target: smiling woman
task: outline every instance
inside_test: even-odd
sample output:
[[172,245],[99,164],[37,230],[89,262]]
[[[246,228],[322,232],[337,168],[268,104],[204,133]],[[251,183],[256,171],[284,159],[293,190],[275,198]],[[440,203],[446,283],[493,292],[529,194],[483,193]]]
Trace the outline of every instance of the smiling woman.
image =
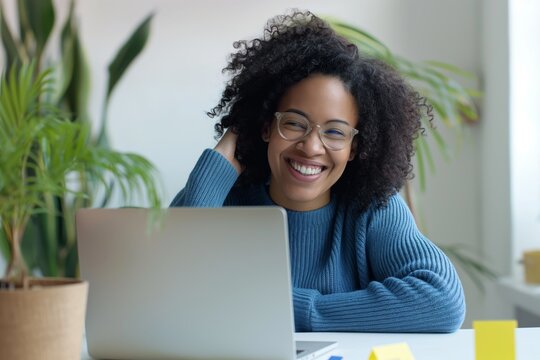
[[421,129],[420,119],[426,108],[423,99],[392,69],[380,62],[361,55],[356,47],[338,35],[323,20],[308,12],[297,12],[290,15],[278,16],[268,22],[263,37],[249,41],[238,41],[226,70],[232,75],[217,106],[208,115],[221,116],[215,129],[221,138],[213,150],[205,150],[191,174],[185,187],[172,201],[171,206],[193,206],[202,207],[279,205],[287,210],[296,331],[448,332],[458,329],[464,320],[465,305],[462,287],[454,268],[446,256],[419,231],[410,212],[397,192],[410,175],[413,141]]
[[[355,100],[339,78],[326,75],[314,74],[292,86],[284,95],[280,101],[278,108],[284,115],[274,121],[270,127],[265,130],[263,138],[268,144],[268,161],[271,171],[269,193],[274,202],[288,209],[299,211],[317,210],[330,202],[330,190],[341,176],[348,162],[354,158],[354,152],[351,148],[353,130],[357,124],[358,112]],[[299,129],[305,129],[299,136],[283,135],[296,132],[293,127],[297,127],[300,122],[305,122]],[[308,131],[310,122],[308,118],[320,129],[326,131]],[[333,149],[328,145],[334,144]],[[336,140],[337,134],[341,135]]]

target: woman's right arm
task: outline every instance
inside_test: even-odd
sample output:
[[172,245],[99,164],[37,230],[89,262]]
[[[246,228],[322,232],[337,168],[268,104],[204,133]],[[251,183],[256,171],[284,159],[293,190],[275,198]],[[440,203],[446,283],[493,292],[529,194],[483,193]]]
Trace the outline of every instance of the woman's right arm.
[[219,207],[223,206],[224,201],[242,170],[240,163],[234,157],[234,152],[236,145],[236,135],[228,130],[213,150],[208,149],[204,151],[196,164],[189,177],[185,187],[179,192],[170,204],[171,207]]

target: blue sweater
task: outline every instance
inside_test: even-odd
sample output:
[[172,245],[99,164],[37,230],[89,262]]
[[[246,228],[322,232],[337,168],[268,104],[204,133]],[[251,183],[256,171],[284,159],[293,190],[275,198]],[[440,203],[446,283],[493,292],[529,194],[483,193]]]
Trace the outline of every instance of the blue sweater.
[[[329,204],[317,210],[303,212],[287,210],[288,217],[294,312],[296,331],[406,332],[451,332],[457,330],[463,322],[465,311],[465,302],[461,283],[452,264],[442,251],[420,233],[408,208],[397,193],[390,198],[387,206],[380,208],[373,207],[358,216],[354,216],[348,206],[340,203],[333,197]],[[228,206],[274,205],[264,185],[241,190],[233,186],[238,176],[232,165],[218,153],[209,149],[204,151],[191,174],[184,189],[172,201],[171,206],[215,207]]]

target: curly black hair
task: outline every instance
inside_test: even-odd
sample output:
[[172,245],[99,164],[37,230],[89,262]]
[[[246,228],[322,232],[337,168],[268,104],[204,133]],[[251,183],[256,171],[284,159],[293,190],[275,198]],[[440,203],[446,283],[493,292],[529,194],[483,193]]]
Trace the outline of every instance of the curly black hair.
[[391,67],[380,61],[360,54],[358,48],[339,35],[324,21],[310,12],[295,11],[291,14],[277,16],[269,20],[261,38],[234,42],[235,53],[231,54],[229,63],[222,71],[231,75],[218,105],[206,114],[212,117],[223,115],[215,126],[217,139],[223,135],[224,129],[231,128],[238,134],[236,158],[246,167],[235,186],[243,186],[268,182],[270,171],[267,156],[267,143],[262,140],[262,129],[269,126],[282,96],[293,85],[313,74],[323,74],[338,77],[354,97],[359,110],[357,125],[359,132],[354,140],[355,158],[347,164],[345,171],[332,189],[338,196],[345,196],[358,211],[363,211],[373,204],[383,206],[391,195],[398,191],[412,175],[411,158],[414,152],[413,142],[422,128],[421,117],[430,112],[423,98]]

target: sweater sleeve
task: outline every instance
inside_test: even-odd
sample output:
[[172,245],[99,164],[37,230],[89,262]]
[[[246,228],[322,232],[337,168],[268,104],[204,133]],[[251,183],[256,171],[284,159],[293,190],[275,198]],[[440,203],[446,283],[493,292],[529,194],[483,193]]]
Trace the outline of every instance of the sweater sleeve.
[[455,270],[448,258],[433,244],[420,233],[415,224],[412,216],[402,199],[397,195],[391,198],[387,207],[374,211],[367,227],[366,240],[366,249],[372,280],[365,289],[343,293],[323,294],[313,289],[293,289],[294,310],[297,331],[347,331],[370,332],[453,332],[461,326],[465,313],[465,302],[462,286]]
[[188,178],[186,185],[175,197],[169,206],[174,207],[222,207],[228,194],[238,177],[236,170],[220,153],[210,149],[206,149],[202,154]]

